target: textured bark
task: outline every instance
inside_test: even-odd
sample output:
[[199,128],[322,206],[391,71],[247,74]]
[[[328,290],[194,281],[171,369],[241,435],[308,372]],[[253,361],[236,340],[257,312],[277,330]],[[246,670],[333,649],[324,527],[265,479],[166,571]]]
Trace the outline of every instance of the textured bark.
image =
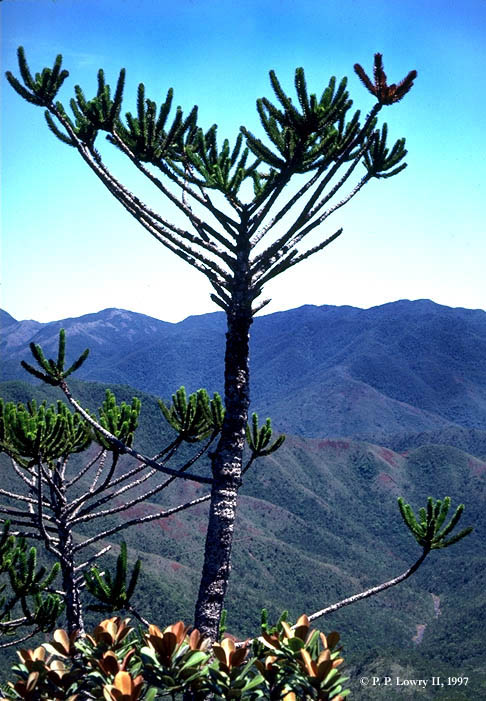
[[241,485],[241,472],[249,403],[249,332],[252,321],[251,300],[251,284],[248,271],[249,245],[239,248],[230,306],[227,312],[227,326],[225,360],[225,418],[219,442],[212,458],[213,481],[205,549],[205,555],[198,598],[195,613],[195,626],[204,636],[217,639],[220,619],[223,608],[231,566],[231,552],[237,504],[238,491]]
[[73,541],[71,532],[60,527],[59,532],[60,541],[59,546],[62,556],[60,561],[63,585],[65,596],[67,627],[68,634],[76,631],[84,632],[84,626],[80,596],[79,586],[76,582],[76,576],[73,549]]

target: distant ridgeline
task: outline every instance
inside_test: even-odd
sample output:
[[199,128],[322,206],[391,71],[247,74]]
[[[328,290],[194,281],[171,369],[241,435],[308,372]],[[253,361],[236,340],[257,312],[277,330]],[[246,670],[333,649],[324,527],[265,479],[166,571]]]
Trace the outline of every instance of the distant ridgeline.
[[[460,427],[486,430],[486,311],[440,306],[428,300],[409,301],[404,300],[365,310],[352,307],[308,306],[255,318],[252,330],[251,376],[253,408],[261,414],[270,415],[277,429],[308,437],[347,436],[386,442],[391,438],[424,432],[451,430]],[[59,328],[66,328],[70,352],[76,357],[88,346],[91,350],[89,359],[77,374],[77,379],[129,385],[158,396],[168,397],[182,384],[191,392],[205,386],[210,392],[222,389],[225,322],[223,313],[192,316],[177,324],[167,323],[141,314],[115,309],[108,309],[98,313],[43,324],[33,321],[17,321],[5,312],[1,312],[1,380],[29,379],[20,366],[20,360],[27,356],[29,342],[40,343],[47,352],[55,352]]]

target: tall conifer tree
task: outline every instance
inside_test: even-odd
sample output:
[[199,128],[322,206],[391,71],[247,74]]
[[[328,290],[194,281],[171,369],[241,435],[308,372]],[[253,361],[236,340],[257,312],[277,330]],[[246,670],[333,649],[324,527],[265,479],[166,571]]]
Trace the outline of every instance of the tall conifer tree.
[[[98,74],[98,90],[90,99],[78,85],[70,102],[72,117],[56,96],[67,75],[60,54],[52,67],[32,75],[22,48],[17,51],[22,82],[8,71],[7,78],[18,94],[32,104],[44,107],[48,126],[55,136],[76,151],[116,199],[157,240],[207,277],[214,290],[212,298],[227,316],[225,361],[225,416],[218,444],[212,456],[211,499],[203,569],[194,623],[202,633],[216,639],[229,576],[238,491],[242,481],[242,459],[249,404],[249,335],[253,317],[269,300],[260,300],[265,283],[325,248],[343,232],[340,228],[322,237],[316,245],[305,247],[305,239],[324,224],[329,216],[349,202],[370,180],[393,177],[406,167],[404,138],[388,147],[386,122],[378,129],[377,116],[384,106],[400,101],[410,89],[417,74],[412,70],[400,83],[388,85],[380,53],[375,55],[373,80],[357,63],[354,68],[366,88],[376,97],[376,104],[364,119],[359,111],[353,112],[345,78],[338,83],[333,77],[320,95],[309,93],[303,68],[295,70],[296,103],[286,92],[272,70],[269,75],[276,102],[263,97],[257,101],[257,109],[265,135],[261,139],[243,126],[234,142],[218,144],[216,124],[204,131],[198,124],[197,106],[185,115],[179,107],[172,111],[173,93],[171,89],[160,106],[146,96],[144,84],[139,84],[136,111],[121,116],[125,71],[121,70],[114,92],[106,82],[102,69]],[[183,227],[162,211],[157,213],[114,177],[95,145],[103,131],[107,138],[186,220]],[[289,196],[286,187],[296,183]]]

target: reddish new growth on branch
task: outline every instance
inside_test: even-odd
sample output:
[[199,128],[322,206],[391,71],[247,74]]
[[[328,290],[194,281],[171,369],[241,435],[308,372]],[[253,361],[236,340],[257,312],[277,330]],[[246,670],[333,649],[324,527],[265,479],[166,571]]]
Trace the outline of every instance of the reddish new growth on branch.
[[400,101],[413,85],[413,82],[417,76],[417,70],[410,71],[406,77],[397,84],[387,85],[387,78],[383,68],[382,54],[376,53],[374,57],[374,84],[370,79],[360,64],[354,64],[354,70],[365,86],[377,99],[380,104],[387,105]]

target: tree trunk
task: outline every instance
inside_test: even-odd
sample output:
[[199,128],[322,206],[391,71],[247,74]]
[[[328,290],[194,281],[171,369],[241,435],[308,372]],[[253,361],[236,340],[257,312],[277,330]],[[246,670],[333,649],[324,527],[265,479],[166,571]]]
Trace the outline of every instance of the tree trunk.
[[195,615],[195,627],[206,637],[216,641],[231,568],[231,551],[236,513],[238,491],[241,485],[241,472],[249,403],[249,333],[252,320],[250,289],[248,270],[248,250],[239,250],[238,268],[235,273],[231,305],[227,312],[227,324],[225,362],[225,418],[219,442],[212,458],[213,480],[203,568]]
[[73,544],[72,533],[69,531],[65,532],[63,528],[59,528],[59,533],[60,541],[59,548],[63,556],[60,561],[66,609],[67,629],[68,635],[75,631],[84,632],[84,626],[80,596],[79,587],[76,582],[75,565],[73,551]]

